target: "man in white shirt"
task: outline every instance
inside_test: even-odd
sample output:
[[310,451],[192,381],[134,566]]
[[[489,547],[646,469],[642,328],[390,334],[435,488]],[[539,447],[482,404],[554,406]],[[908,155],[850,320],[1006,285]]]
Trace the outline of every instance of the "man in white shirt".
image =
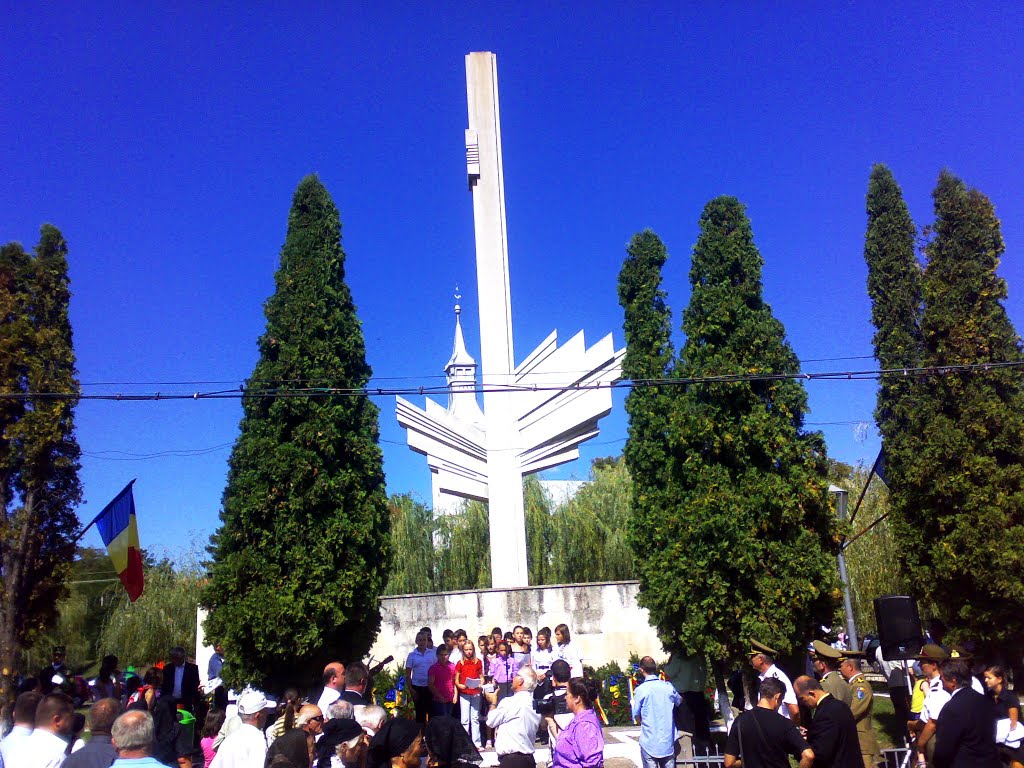
[[796,726],[800,724],[799,706],[793,686],[787,675],[774,664],[774,657],[778,655],[776,651],[755,640],[751,640],[750,665],[758,672],[759,682],[763,682],[766,678],[776,678],[785,686],[785,692],[778,710],[779,714],[793,721]]
[[491,703],[486,722],[489,727],[497,729],[494,744],[500,768],[533,768],[536,764],[534,756],[534,745],[540,718],[533,705],[533,691],[537,683],[536,673],[531,667],[522,667],[514,676],[512,682],[512,695],[505,698],[495,705],[497,693],[485,694]]
[[330,705],[339,698],[344,687],[344,678],[345,668],[343,664],[335,661],[328,664],[324,669],[323,678],[324,688],[316,704],[326,716],[328,714]]
[[11,761],[11,753],[20,742],[28,738],[34,729],[36,713],[39,704],[43,698],[43,694],[35,691],[27,691],[19,695],[15,701],[14,712],[14,720],[12,729],[0,743],[0,757],[6,765],[14,765]]
[[43,697],[36,710],[35,726],[31,734],[17,742],[8,753],[4,753],[4,764],[13,768],[60,768],[64,762],[69,741],[73,732],[74,716],[74,707],[70,698],[63,694],[57,693]]
[[224,740],[211,764],[211,768],[263,768],[266,759],[267,743],[263,728],[266,717],[265,709],[272,705],[261,692],[255,691],[247,691],[238,699],[238,715],[242,724]]

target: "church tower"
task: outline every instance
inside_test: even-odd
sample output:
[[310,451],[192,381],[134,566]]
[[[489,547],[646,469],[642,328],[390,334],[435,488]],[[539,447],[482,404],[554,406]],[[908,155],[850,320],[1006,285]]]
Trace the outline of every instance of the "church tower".
[[[447,412],[459,421],[481,427],[484,423],[484,415],[480,409],[476,396],[476,373],[478,365],[473,357],[467,352],[460,318],[461,314],[461,307],[457,302],[454,309],[456,318],[454,341],[452,354],[445,367],[447,382],[450,391]],[[456,294],[456,300],[462,298]]]

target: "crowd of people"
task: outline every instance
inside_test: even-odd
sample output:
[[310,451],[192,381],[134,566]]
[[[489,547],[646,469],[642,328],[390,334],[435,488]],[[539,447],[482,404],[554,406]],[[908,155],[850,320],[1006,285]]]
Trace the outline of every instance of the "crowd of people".
[[[167,663],[153,666],[142,676],[119,672],[116,657],[104,658],[97,678],[90,682],[89,739],[80,738],[86,723],[70,693],[62,648],[55,649],[53,664],[22,683],[0,739],[0,768],[291,768],[421,768],[469,768],[482,764],[481,750],[494,750],[500,768],[535,768],[537,744],[548,744],[552,768],[603,768],[604,740],[597,681],[585,677],[567,625],[533,633],[522,625],[505,634],[497,627],[473,641],[464,629],[446,630],[435,647],[429,627],[420,629],[405,664],[405,688],[416,718],[394,717],[373,701],[372,671],[361,661],[327,663],[318,688],[304,695],[293,687],[274,700],[250,688],[235,696],[218,683],[223,651],[218,646],[208,669],[209,684],[201,688],[198,668],[181,648],[172,648]],[[873,691],[864,674],[864,654],[814,641],[804,673],[791,680],[775,662],[775,650],[753,641],[747,669],[756,675],[756,693],[745,692],[741,673],[730,680],[738,715],[728,733],[723,760],[725,768],[785,768],[793,756],[803,768],[877,768],[881,758],[873,727]],[[895,710],[905,718],[913,768],[1024,768],[1019,703],[1002,668],[980,664],[936,642],[928,642],[907,671],[914,683],[903,710],[894,691]],[[680,754],[680,735],[708,746],[710,738],[703,660],[675,650],[662,667],[649,655],[641,659],[630,711],[638,725],[641,768],[673,768]]]
[[[775,663],[776,651],[758,642],[751,643],[750,665],[757,674],[756,705],[748,704],[729,730],[724,761],[725,768],[741,765],[747,768],[786,768],[792,755],[802,768],[829,766],[836,768],[877,768],[882,761],[873,723],[874,693],[864,674],[865,653],[837,648],[816,640],[808,657],[809,669],[792,681]],[[906,747],[900,764],[917,768],[1022,768],[1024,725],[1020,724],[1020,700],[1009,687],[1004,669],[975,660],[962,651],[932,642],[925,643],[913,663],[899,663],[914,690],[890,687],[894,710],[905,731]],[[740,704],[739,684],[734,689],[733,706]]]
[[[442,643],[435,648],[429,628],[420,631],[406,665],[406,689],[412,697],[416,720],[394,717],[372,700],[372,672],[362,661],[328,663],[318,688],[303,696],[298,689],[284,690],[277,701],[249,688],[236,695],[219,683],[224,649],[217,647],[208,667],[208,684],[201,688],[199,670],[182,648],[172,648],[167,663],[156,663],[140,676],[133,670],[119,671],[117,657],[104,657],[98,675],[85,686],[64,665],[64,648],[55,648],[52,665],[21,681],[0,742],[0,768],[133,768],[153,765],[185,768],[419,768],[423,758],[434,768],[480,765],[482,749],[494,749],[505,768],[531,766],[538,730],[551,737],[554,761],[563,768],[597,768],[602,764],[603,740],[600,723],[592,711],[600,689],[595,682],[584,680],[567,625],[559,625],[553,634],[547,627],[538,631],[535,645],[530,628],[518,627],[504,635],[499,628],[473,642],[464,630],[445,630]],[[75,710],[91,699],[88,742],[80,738],[87,720]]]

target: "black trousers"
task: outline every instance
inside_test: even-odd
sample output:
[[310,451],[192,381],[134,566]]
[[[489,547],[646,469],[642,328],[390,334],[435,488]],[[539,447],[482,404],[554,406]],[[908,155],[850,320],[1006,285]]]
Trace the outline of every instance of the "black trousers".
[[430,713],[433,705],[432,695],[428,686],[418,686],[412,685],[413,699],[416,722],[422,724],[426,723],[428,714]]
[[499,768],[536,768],[536,762],[533,754],[515,753],[509,753],[498,757]]

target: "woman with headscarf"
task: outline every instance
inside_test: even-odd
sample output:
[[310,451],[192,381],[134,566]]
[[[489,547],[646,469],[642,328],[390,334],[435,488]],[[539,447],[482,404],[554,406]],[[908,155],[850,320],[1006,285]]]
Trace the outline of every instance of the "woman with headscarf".
[[472,768],[482,763],[482,757],[459,721],[452,717],[432,717],[427,723],[424,733],[424,743],[428,752],[428,768]]
[[601,768],[603,764],[603,755],[604,741],[601,724],[593,708],[600,689],[594,681],[577,677],[570,680],[566,694],[566,705],[574,715],[573,720],[558,735],[556,744],[552,752],[552,768]]
[[387,721],[371,740],[368,752],[367,768],[419,768],[423,741],[419,726],[416,722],[402,718],[395,718]]
[[274,739],[267,752],[265,763],[265,768],[310,768],[312,749],[312,735],[307,733],[304,729],[290,729]]
[[330,768],[333,759],[336,755],[339,746],[357,737],[363,737],[363,729],[354,719],[344,718],[335,718],[323,723],[322,734],[315,747],[317,768]]

